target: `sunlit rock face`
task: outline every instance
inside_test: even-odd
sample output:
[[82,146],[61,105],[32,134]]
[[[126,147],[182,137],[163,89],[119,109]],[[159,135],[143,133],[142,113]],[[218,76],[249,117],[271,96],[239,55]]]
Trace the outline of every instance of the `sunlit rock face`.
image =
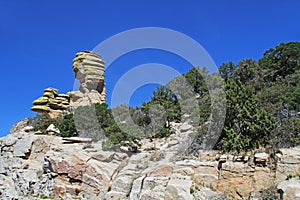
[[84,106],[93,104],[98,103],[106,103],[106,92],[104,79],[105,69],[104,62],[101,57],[101,56],[93,52],[87,51],[77,53],[73,61],[73,70],[74,70],[76,79],[80,81],[80,86],[78,91],[73,91],[66,94],[59,94],[58,89],[52,88],[48,88],[44,90],[43,96],[35,100],[31,109],[32,111],[42,113],[48,113],[50,117],[55,118],[61,116],[61,114],[68,112],[70,109],[68,108],[76,108],[80,106]]
[[59,94],[57,89],[53,88],[48,88],[44,90],[44,92],[43,96],[37,99],[33,102],[33,106],[31,109],[32,111],[42,113],[47,113],[53,118],[59,117],[62,113],[66,112],[67,109],[70,105],[70,96],[68,95],[63,94]]
[[78,79],[80,83],[79,91],[75,91],[68,93],[72,99],[72,107],[75,107],[87,105],[95,103],[106,103],[106,92],[104,79],[105,75],[105,69],[104,62],[101,57],[101,56],[93,52],[87,51],[77,53],[73,61],[73,69],[75,73],[76,79]]

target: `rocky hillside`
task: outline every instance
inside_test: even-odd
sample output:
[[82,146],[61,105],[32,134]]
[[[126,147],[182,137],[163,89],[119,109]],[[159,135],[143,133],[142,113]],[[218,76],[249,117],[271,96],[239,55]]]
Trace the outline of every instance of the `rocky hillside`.
[[0,140],[1,153],[0,164],[0,199],[125,199],[185,199],[189,200],[194,199],[264,199],[262,197],[290,199],[300,199],[300,147],[288,149],[283,149],[275,155],[263,153],[239,155],[230,155],[220,154],[215,151],[199,151],[199,157],[185,157],[179,156],[188,143],[184,142],[192,131],[190,124],[174,123],[173,127],[176,133],[167,138],[157,140],[157,150],[153,150],[153,143],[147,140],[142,140],[138,153],[128,153],[125,145],[122,152],[116,152],[102,151],[101,142],[93,143],[88,139],[82,138],[66,138],[50,135],[40,135],[34,132],[28,127],[22,130],[10,134]]
[[[80,85],[79,90],[63,94],[53,88],[44,89],[43,96],[34,101],[32,110],[43,114],[31,119],[25,119],[15,125],[8,136],[0,139],[0,199],[79,199],[164,200],[249,199],[263,200],[267,199],[300,200],[300,152],[299,127],[300,123],[299,112],[299,80],[300,43],[292,42],[285,44],[281,44],[274,49],[268,50],[258,62],[250,59],[241,61],[237,66],[232,63],[223,64],[219,69],[225,83],[226,102],[220,103],[217,98],[209,97],[209,92],[206,82],[208,77],[215,81],[206,70],[195,67],[185,74],[172,80],[182,86],[183,79],[191,83],[196,96],[188,94],[186,87],[177,90],[177,95],[165,86],[158,87],[150,101],[137,108],[122,107],[109,109],[106,103],[106,93],[104,77],[104,63],[101,56],[89,51],[77,53],[73,61],[73,70]],[[207,125],[220,122],[213,117],[208,117],[210,112],[219,114],[219,110],[213,110],[214,103],[226,107],[226,116],[219,140],[215,146],[219,151],[203,150],[204,141],[211,136],[206,134]],[[191,99],[199,99],[197,106],[201,115],[193,114]],[[183,99],[186,103],[187,113],[182,112],[180,103]],[[117,119],[127,126],[125,132],[116,124]],[[132,118],[132,123],[127,123],[127,115],[122,115],[129,110]],[[132,126],[133,122],[142,128],[142,132]],[[157,122],[163,122],[161,130],[157,130],[158,126]],[[245,152],[240,154],[220,153],[222,152]],[[153,108],[160,104],[165,109]],[[119,113],[117,117],[113,117],[113,112]],[[155,110],[155,116],[150,113]],[[157,118],[163,115],[167,118]],[[191,139],[192,134],[197,138]],[[177,98],[178,94],[182,99]]]

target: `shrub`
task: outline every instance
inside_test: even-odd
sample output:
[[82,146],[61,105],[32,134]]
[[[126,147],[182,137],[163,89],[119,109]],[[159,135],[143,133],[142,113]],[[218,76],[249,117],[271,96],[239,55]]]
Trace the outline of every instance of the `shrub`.
[[64,137],[69,137],[76,136],[77,134],[77,130],[74,122],[73,115],[74,114],[66,114],[68,115],[64,115],[61,121],[61,122],[58,127],[61,133],[61,136]]
[[48,113],[44,113],[42,114],[38,114],[36,117],[32,118],[30,124],[34,127],[34,131],[40,131],[45,134],[46,134],[46,129],[52,124],[56,126],[57,127],[61,122],[61,118],[51,118]]

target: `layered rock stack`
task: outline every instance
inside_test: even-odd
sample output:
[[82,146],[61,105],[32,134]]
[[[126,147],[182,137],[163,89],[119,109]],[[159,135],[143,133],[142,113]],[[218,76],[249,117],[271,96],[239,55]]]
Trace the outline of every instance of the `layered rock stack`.
[[97,103],[106,103],[106,92],[104,78],[105,69],[104,66],[104,62],[101,57],[97,54],[93,52],[87,51],[83,51],[85,52],[80,52],[76,54],[76,56],[73,61],[73,69],[75,73],[76,77],[80,82],[80,86],[79,91],[74,91],[67,94],[71,96],[73,102],[72,103],[72,107],[76,107],[81,106]]
[[70,108],[76,108],[80,106],[84,106],[89,105],[96,103],[106,103],[106,92],[104,80],[104,62],[101,57],[97,54],[93,52],[87,51],[77,53],[73,61],[73,69],[75,73],[76,79],[80,80],[80,86],[79,91],[73,91],[66,94],[58,94],[58,90],[54,88],[48,88],[44,90],[44,95],[33,102],[32,111],[43,113],[48,113],[50,117],[55,118],[59,116]]
[[44,90],[44,92],[43,96],[37,99],[33,102],[33,107],[30,109],[33,111],[43,113],[49,113],[50,116],[54,118],[60,115],[65,111],[66,111],[70,104],[70,96],[65,94],[58,94],[59,91],[57,89],[53,88],[48,88]]

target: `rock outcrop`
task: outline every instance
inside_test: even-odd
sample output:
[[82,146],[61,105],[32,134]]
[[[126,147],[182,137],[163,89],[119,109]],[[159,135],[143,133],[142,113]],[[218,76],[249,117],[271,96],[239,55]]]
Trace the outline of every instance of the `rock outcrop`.
[[79,91],[75,91],[67,94],[71,96],[73,102],[71,107],[75,107],[97,103],[106,103],[106,91],[104,79],[105,69],[104,62],[101,57],[97,54],[93,52],[87,51],[83,51],[85,52],[80,52],[76,54],[76,56],[73,61],[73,69],[75,73],[76,77],[80,82],[80,86]]
[[48,88],[44,90],[43,96],[35,100],[31,109],[33,111],[41,113],[48,113],[50,117],[55,118],[59,116],[63,113],[73,108],[89,105],[96,103],[106,103],[106,91],[104,79],[104,75],[105,71],[104,62],[101,57],[97,54],[93,52],[88,51],[84,51],[76,54],[76,56],[73,61],[73,69],[75,73],[76,78],[80,81],[79,91],[73,91],[66,94],[58,94],[58,90],[54,88]]
[[279,184],[277,188],[281,194],[281,198],[284,199],[289,199],[300,200],[300,177],[296,177],[298,178],[293,178],[289,180],[284,181]]
[[43,96],[37,99],[33,102],[33,106],[31,109],[32,111],[37,112],[44,113],[48,113],[50,116],[54,118],[60,115],[66,111],[70,105],[70,96],[68,95],[63,94],[59,94],[57,89],[53,88],[48,88],[44,90],[44,92]]
[[[286,182],[287,177],[299,177],[300,166],[300,147],[282,149],[278,152],[274,161],[264,161],[270,159],[270,155],[264,153],[258,154],[240,155],[220,154],[216,151],[200,151],[198,157],[182,159],[177,156],[181,150],[182,140],[187,131],[184,124],[176,124],[178,132],[167,138],[157,139],[157,150],[152,150],[150,141],[143,140],[139,149],[140,153],[129,153],[102,151],[102,141],[94,142],[84,138],[64,138],[47,135],[37,135],[32,132],[17,132],[0,139],[1,156],[0,161],[0,199],[37,199],[49,197],[60,199],[128,199],[132,200],[145,199],[184,199],[188,200],[225,199],[262,199],[262,191],[271,191],[274,198],[282,196],[284,200],[297,199],[300,191],[299,186],[299,178],[294,178]],[[277,194],[277,187],[282,192]],[[263,161],[257,163],[259,157]]]

